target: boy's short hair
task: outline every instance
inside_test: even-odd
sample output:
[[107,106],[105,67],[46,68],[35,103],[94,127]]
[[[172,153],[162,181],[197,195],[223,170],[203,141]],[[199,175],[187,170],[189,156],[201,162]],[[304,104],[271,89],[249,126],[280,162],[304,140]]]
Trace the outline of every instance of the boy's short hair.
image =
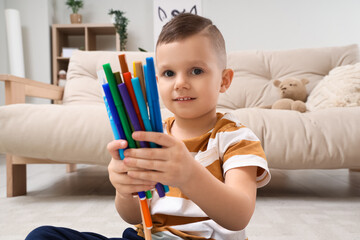
[[182,13],[173,18],[173,19],[163,26],[162,30],[157,41],[156,47],[162,44],[172,43],[173,42],[183,40],[194,35],[199,33],[203,34],[208,37],[210,41],[213,45],[215,50],[219,57],[219,62],[222,67],[226,68],[226,51],[224,38],[218,28],[213,24],[211,20],[200,16],[188,13]]

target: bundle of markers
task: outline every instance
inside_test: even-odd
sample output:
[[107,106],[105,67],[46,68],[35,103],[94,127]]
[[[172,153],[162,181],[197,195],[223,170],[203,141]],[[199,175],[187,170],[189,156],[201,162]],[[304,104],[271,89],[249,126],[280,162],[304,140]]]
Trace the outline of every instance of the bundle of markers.
[[[126,59],[124,54],[119,54],[119,60],[122,72],[123,82],[119,73],[113,73],[109,63],[103,65],[103,70],[99,70],[97,73],[103,89],[103,97],[107,110],[114,137],[116,140],[121,139],[127,140],[129,148],[154,148],[161,147],[156,144],[151,142],[137,142],[132,137],[132,131],[146,131],[163,132],[158,93],[153,57],[146,58],[146,65],[142,66],[142,62],[133,62],[134,75],[133,79],[128,69]],[[138,192],[141,210],[145,227],[144,230],[153,228],[147,200],[152,198],[151,191],[145,192]],[[164,197],[169,190],[168,186],[157,183],[156,187],[159,197]],[[119,149],[120,159],[124,158],[123,149]]]

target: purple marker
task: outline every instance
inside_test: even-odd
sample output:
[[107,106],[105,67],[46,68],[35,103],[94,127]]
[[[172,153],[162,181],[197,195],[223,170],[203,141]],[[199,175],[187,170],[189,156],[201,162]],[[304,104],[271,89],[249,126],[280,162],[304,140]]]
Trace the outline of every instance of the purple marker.
[[[130,121],[133,126],[135,131],[142,131],[137,115],[134,108],[130,97],[126,86],[124,83],[118,85],[118,88],[122,99],[124,103],[125,107],[126,110],[130,119]],[[159,197],[164,197],[165,195],[165,190],[162,184],[158,183],[155,186],[159,195]],[[147,142],[144,142],[140,141],[140,146],[143,148],[147,148],[149,147]]]
[[155,186],[155,187],[160,198],[164,197],[166,192],[165,193],[165,189],[164,187],[161,183],[157,183]]
[[[138,118],[133,105],[129,94],[126,86],[123,82],[122,84],[119,84],[118,87],[120,94],[125,106],[125,108],[127,112],[130,119],[130,121],[135,131],[143,131],[143,130],[140,125]],[[149,147],[147,142],[140,141],[140,147],[143,148],[147,148]]]

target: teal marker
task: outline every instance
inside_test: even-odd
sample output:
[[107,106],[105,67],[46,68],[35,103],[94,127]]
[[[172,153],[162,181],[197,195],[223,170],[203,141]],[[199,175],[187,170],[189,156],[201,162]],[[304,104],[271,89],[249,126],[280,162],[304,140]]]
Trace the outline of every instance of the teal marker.
[[[145,128],[146,131],[153,131],[151,125],[148,114],[147,109],[143,95],[139,79],[138,77],[131,79],[131,81],[134,91],[135,95],[139,108],[141,117],[143,121]],[[157,146],[155,143],[151,142],[150,143],[150,147],[152,148],[156,148]]]

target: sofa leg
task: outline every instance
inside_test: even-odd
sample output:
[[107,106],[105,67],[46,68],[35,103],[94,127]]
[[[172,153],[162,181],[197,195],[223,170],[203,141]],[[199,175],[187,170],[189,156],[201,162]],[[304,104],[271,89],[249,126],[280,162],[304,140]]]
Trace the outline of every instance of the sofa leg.
[[26,195],[27,190],[26,181],[26,164],[13,164],[13,156],[9,154],[6,155],[7,167],[7,197],[13,197],[22,195]]
[[76,172],[77,170],[76,164],[67,164],[66,167],[66,171],[67,173]]

